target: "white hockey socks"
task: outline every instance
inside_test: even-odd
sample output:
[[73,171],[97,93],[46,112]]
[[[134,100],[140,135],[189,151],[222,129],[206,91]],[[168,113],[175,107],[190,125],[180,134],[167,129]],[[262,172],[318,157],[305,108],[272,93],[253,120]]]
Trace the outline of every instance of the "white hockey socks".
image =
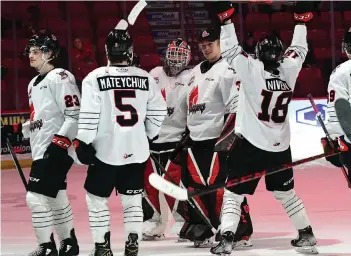
[[231,231],[235,234],[236,231],[240,221],[241,213],[241,204],[244,200],[244,196],[242,195],[238,195],[226,189],[224,189],[223,202],[221,212],[221,232],[222,234],[227,231]]
[[104,234],[110,231],[110,214],[108,204],[108,198],[99,197],[94,195],[87,192],[86,195],[86,200],[88,208],[89,214],[89,218],[90,226],[94,243],[105,243]]
[[32,222],[35,234],[36,234],[37,240],[39,244],[46,243],[50,242],[50,237],[52,233],[53,229],[53,213],[50,206],[48,201],[48,197],[34,192],[27,192],[26,197],[26,202],[32,213]]
[[128,234],[133,233],[138,234],[138,239],[140,242],[142,233],[143,218],[142,201],[142,194],[132,195],[128,195],[120,194],[121,198],[121,201],[123,209],[124,224],[125,236],[125,241],[129,240],[128,239]]
[[53,218],[55,229],[57,233],[60,240],[61,241],[65,239],[70,238],[70,232],[73,228],[73,216],[72,209],[67,196],[66,190],[60,190],[56,198],[48,198],[51,207],[53,212]]
[[295,193],[295,189],[292,189],[288,191],[274,191],[273,193],[276,199],[282,204],[286,211],[289,217],[292,221],[294,226],[297,230],[304,229],[309,226],[310,226],[310,221],[308,217],[302,201]]

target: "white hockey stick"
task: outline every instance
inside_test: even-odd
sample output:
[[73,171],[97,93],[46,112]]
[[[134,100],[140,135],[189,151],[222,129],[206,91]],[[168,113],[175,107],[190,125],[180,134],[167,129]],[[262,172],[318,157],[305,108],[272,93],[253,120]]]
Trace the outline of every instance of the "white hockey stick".
[[143,9],[147,6],[147,2],[144,0],[140,0],[133,8],[128,16],[128,23],[133,26],[137,18]]

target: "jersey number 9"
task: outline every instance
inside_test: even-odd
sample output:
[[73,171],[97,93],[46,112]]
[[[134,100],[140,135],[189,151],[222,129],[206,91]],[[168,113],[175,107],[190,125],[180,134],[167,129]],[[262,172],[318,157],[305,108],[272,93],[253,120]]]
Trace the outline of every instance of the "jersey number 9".
[[114,92],[115,104],[116,108],[122,112],[129,112],[130,114],[130,118],[125,118],[125,116],[123,115],[117,115],[116,117],[116,121],[120,126],[125,127],[130,127],[135,125],[138,121],[138,115],[137,111],[132,105],[128,104],[123,104],[122,99],[125,98],[136,98],[136,92],[133,90],[115,90]]
[[[292,96],[293,92],[284,92],[282,93],[278,96],[271,114],[269,114],[269,108],[271,104],[273,93],[273,91],[262,90],[261,94],[263,98],[261,105],[261,110],[262,110],[258,115],[258,119],[264,121],[268,122],[271,120],[275,123],[284,123],[288,112],[288,104],[290,103]],[[283,103],[285,99],[286,99],[286,103]]]

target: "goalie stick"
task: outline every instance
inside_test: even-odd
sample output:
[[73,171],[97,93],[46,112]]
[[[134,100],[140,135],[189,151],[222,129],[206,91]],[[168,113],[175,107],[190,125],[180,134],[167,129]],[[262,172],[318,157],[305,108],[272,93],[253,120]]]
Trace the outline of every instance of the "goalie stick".
[[[334,143],[333,143],[329,133],[321,117],[321,114],[316,105],[311,94],[306,95],[309,99],[313,109],[320,124],[326,136],[328,142],[331,148],[336,151],[339,149],[335,148]],[[351,188],[351,182],[348,176],[348,174],[344,166],[342,157],[339,153],[339,160],[342,165],[341,168],[342,171],[348,184],[348,187]]]
[[[195,205],[192,200],[190,198],[185,201],[188,201],[190,205],[196,212],[201,218],[205,223],[211,230],[214,235],[218,232],[217,231],[211,224],[198,208]],[[173,179],[167,172],[166,170],[151,152],[150,156],[152,159],[160,169],[163,174],[168,177],[168,178],[171,182],[169,183],[175,185],[176,183]],[[164,180],[163,178],[160,179]],[[160,191],[162,192],[161,189]]]
[[198,190],[193,192],[175,185],[175,184],[163,179],[163,178],[155,173],[152,173],[149,178],[149,181],[151,185],[163,193],[182,201],[188,200],[190,198],[207,194],[214,192],[218,189],[223,188],[227,188],[231,187],[247,182],[260,178],[264,176],[271,175],[285,170],[293,167],[313,161],[322,158],[335,155],[340,154],[340,152],[332,152],[329,154],[321,154],[298,160],[291,163],[284,164],[280,166],[266,170],[259,171],[249,176],[245,176],[238,179],[231,179],[225,183],[212,185],[204,189]]
[[14,151],[13,147],[9,139],[10,138],[6,138],[6,143],[9,150],[12,158],[15,164],[15,166],[20,176],[24,186],[27,192],[28,188],[28,187],[26,179],[23,172],[16,155]]
[[350,102],[345,99],[344,99],[341,98],[336,100],[335,105],[336,114],[337,116],[341,127],[349,140],[351,141],[351,106]]

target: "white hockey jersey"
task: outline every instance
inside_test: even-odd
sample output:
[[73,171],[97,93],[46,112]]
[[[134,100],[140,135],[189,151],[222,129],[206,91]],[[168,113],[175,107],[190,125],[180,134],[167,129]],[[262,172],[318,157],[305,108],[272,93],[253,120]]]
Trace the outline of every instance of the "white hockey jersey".
[[221,36],[221,47],[222,55],[226,58],[228,63],[234,68],[241,81],[241,86],[239,91],[240,99],[239,103],[235,129],[237,133],[241,134],[252,144],[260,149],[272,152],[279,152],[288,149],[290,142],[290,129],[288,117],[288,106],[292,97],[298,75],[301,69],[308,50],[307,45],[307,33],[306,26],[302,25],[296,25],[291,45],[286,51],[279,68],[279,75],[274,75],[264,70],[263,63],[259,60],[247,55],[238,43],[237,37],[235,31],[234,24],[222,25]]
[[188,110],[187,121],[187,126],[190,132],[191,139],[195,141],[202,141],[220,137],[224,122],[224,115],[227,113],[235,113],[237,104],[239,99],[238,91],[236,86],[238,81],[234,69],[230,67],[224,59],[221,59],[216,63],[205,73],[201,73],[201,63],[194,67],[189,77],[187,98],[186,101]]
[[351,59],[339,65],[333,72],[332,72],[328,86],[328,99],[327,114],[327,118],[326,127],[330,134],[332,138],[336,138],[344,134],[344,133],[340,125],[336,114],[334,105],[336,100],[340,98],[346,99],[351,103]]
[[[30,142],[33,161],[43,158],[44,153],[51,142],[54,134],[65,136],[72,140],[76,137],[77,133],[78,119],[80,107],[80,93],[75,81],[74,76],[68,71],[60,68],[56,68],[43,76],[37,76],[32,79],[28,86],[28,93],[30,109],[30,123],[29,127],[30,135]],[[68,150],[69,155],[74,159],[77,159],[72,145]]]
[[160,143],[175,142],[180,141],[181,137],[185,130],[186,126],[187,111],[186,104],[180,104],[180,102],[185,102],[187,94],[187,87],[191,70],[185,70],[176,76],[172,77],[167,76],[164,71],[163,67],[159,66],[150,71],[150,75],[154,77],[156,83],[159,87],[164,98],[167,104],[167,115],[164,120],[162,124],[158,139],[152,143]]
[[82,100],[78,126],[78,139],[88,144],[92,143],[96,151],[96,157],[103,162],[112,165],[124,165],[132,163],[141,163],[147,160],[149,156],[149,148],[148,137],[151,139],[158,135],[163,121],[167,113],[167,107],[160,90],[156,84],[154,79],[145,71],[137,67],[123,66],[110,66],[108,74],[105,67],[100,67],[89,73],[82,83]]

